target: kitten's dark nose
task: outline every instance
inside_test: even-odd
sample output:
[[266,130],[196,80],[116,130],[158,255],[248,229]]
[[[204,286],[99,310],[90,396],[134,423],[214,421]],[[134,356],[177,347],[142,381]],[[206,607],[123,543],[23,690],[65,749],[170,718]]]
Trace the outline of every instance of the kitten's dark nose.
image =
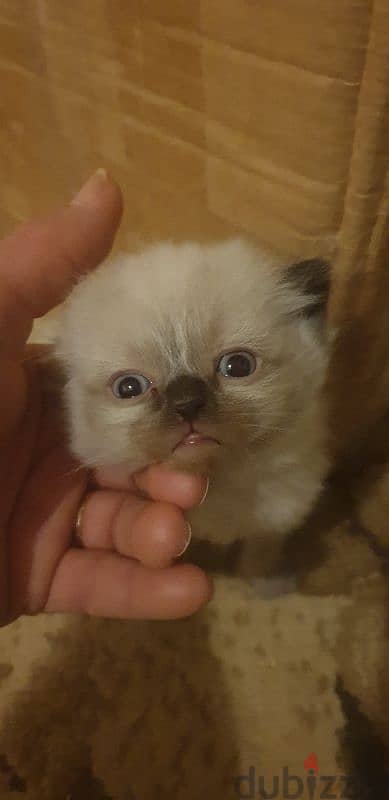
[[187,375],[183,375],[176,378],[168,384],[166,391],[166,395],[169,407],[173,410],[186,421],[191,421],[195,419],[200,411],[206,405],[208,392],[207,385],[203,380],[195,376]]

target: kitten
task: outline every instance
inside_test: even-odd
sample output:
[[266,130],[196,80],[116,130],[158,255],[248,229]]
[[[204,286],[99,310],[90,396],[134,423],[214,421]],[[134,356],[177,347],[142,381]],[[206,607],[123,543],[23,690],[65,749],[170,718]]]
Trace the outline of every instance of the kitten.
[[125,463],[129,473],[159,460],[176,467],[211,475],[207,501],[188,515],[195,535],[215,543],[228,543],[243,537],[258,536],[278,539],[302,522],[319,494],[328,469],[326,409],[322,391],[329,351],[324,319],[329,280],[327,265],[319,260],[305,261],[284,269],[275,266],[254,246],[239,239],[211,245],[155,245],[136,255],[123,255],[104,265],[76,286],[66,305],[57,350],[67,372],[66,400],[72,449],[81,462],[91,467]]

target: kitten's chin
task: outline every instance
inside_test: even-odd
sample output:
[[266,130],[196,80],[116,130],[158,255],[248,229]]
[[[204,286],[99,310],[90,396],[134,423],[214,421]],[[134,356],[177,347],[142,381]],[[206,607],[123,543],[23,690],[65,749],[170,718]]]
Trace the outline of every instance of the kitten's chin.
[[200,444],[186,445],[175,448],[171,454],[164,462],[172,468],[188,472],[200,474],[209,474],[221,458],[223,448],[214,440],[205,441]]

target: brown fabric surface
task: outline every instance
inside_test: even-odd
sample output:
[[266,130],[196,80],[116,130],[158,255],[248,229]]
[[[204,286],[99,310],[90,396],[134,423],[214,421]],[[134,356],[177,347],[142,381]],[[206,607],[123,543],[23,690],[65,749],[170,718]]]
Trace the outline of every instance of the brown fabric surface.
[[339,447],[360,436],[362,428],[367,429],[374,420],[388,408],[389,387],[388,376],[388,348],[389,336],[387,306],[389,291],[389,17],[389,7],[386,0],[375,0],[371,6],[371,14],[368,26],[368,37],[355,116],[355,125],[343,214],[340,230],[340,247],[333,274],[332,311],[334,322],[342,327],[335,355],[331,380],[334,434]]

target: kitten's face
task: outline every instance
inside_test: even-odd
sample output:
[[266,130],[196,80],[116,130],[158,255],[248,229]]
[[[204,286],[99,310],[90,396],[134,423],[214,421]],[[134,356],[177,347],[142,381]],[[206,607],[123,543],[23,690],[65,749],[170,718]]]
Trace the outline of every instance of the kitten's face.
[[211,246],[187,245],[165,245],[147,249],[142,255],[123,256],[82,281],[69,299],[58,350],[66,365],[69,378],[67,397],[73,450],[83,463],[94,466],[126,463],[131,471],[160,460],[201,472],[210,469],[221,459],[243,459],[254,449],[289,430],[305,406],[311,402],[323,379],[326,362],[326,347],[315,322],[297,314],[307,301],[302,292],[281,281],[279,272],[264,262],[257,250],[242,242],[236,241]]

